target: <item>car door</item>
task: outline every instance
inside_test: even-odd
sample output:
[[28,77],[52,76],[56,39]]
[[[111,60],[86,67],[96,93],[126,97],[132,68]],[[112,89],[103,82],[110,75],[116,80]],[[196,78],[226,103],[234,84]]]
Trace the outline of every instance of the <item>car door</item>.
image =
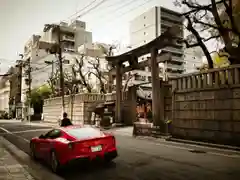
[[50,151],[54,146],[55,139],[61,136],[61,130],[57,129],[54,129],[50,131],[45,135],[45,138],[41,140],[40,145],[40,146],[41,155],[44,159],[49,160],[47,159]]

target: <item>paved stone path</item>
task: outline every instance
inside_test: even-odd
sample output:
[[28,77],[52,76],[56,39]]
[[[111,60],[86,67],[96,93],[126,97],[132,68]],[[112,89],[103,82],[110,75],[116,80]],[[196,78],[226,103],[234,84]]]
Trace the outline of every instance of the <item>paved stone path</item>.
[[0,180],[34,180],[34,179],[20,163],[6,150],[3,147],[0,142]]

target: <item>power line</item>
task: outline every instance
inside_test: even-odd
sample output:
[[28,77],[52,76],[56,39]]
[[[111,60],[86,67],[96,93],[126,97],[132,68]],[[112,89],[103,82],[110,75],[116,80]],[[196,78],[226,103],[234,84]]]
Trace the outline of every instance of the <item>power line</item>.
[[113,18],[106,22],[105,23],[103,22],[100,24],[105,24],[111,22],[112,22],[112,21],[124,16],[125,15],[133,11],[134,10],[135,10],[147,4],[152,1],[154,0],[148,0],[146,1],[145,2],[141,4],[136,7],[134,7],[127,11],[121,14],[114,18]]
[[[102,8],[102,9],[100,9],[100,13],[101,11],[105,11],[106,12],[106,9],[108,9],[109,8],[117,5],[120,4],[124,2],[124,0],[120,0],[114,3],[115,3]],[[125,1],[126,1],[126,0]],[[128,1],[128,0],[127,0]],[[99,11],[98,12],[99,12]]]
[[[136,1],[137,0],[132,0],[127,3],[121,6],[116,8],[109,12],[108,11],[108,15],[110,14],[111,14],[112,11],[114,13],[129,5]],[[106,16],[108,16],[106,15],[102,15],[104,16],[100,16],[99,18]]]
[[85,15],[98,7],[105,2],[109,0],[103,0],[91,8],[87,11],[77,16],[75,19],[77,19]]
[[57,60],[54,61],[49,64],[48,64],[43,67],[39,68],[37,68],[33,71],[32,72],[34,72],[35,70],[35,72],[38,71],[39,71],[48,67],[48,66],[52,66],[53,64],[57,62]]
[[82,11],[89,7],[97,1],[98,0],[94,0],[92,1],[86,6],[81,9],[72,15],[67,18],[67,19],[71,19],[73,16],[77,16],[77,14],[78,14]]

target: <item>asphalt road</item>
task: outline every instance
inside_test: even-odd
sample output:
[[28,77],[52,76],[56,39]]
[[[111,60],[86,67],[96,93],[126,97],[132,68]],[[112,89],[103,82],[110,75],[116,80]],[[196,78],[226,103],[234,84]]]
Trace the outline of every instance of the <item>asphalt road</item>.
[[[63,173],[62,177],[67,180],[79,180],[77,179],[92,180],[100,179],[109,180],[187,180],[234,180],[240,180],[240,153],[204,147],[200,147],[189,145],[167,142],[144,140],[137,139],[122,135],[116,135],[119,157],[115,159],[115,161],[108,166],[104,167],[100,166],[82,167],[78,167],[74,170]],[[33,137],[38,136],[44,132],[48,131],[49,127],[42,127],[26,125],[22,125],[21,123],[0,123],[0,134],[14,144],[20,149],[29,154],[29,140]]]

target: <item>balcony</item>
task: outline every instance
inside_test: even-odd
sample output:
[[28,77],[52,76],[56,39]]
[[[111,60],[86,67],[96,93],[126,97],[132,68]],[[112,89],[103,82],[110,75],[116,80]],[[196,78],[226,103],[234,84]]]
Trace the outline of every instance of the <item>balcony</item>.
[[65,47],[63,48],[65,52],[75,52],[75,48],[70,46],[71,47]]
[[[166,27],[163,25],[162,24],[161,30],[161,34],[165,33],[168,29],[168,27]],[[182,31],[175,37],[177,37],[181,39],[183,38],[183,32]],[[177,44],[177,46],[182,46],[180,47],[184,46],[181,44]]]
[[177,25],[173,23],[165,20],[161,20],[161,25],[165,26],[167,28],[171,27],[175,25]]
[[167,47],[162,50],[164,50],[168,52],[172,52],[177,54],[181,54],[181,56],[184,52],[183,49],[180,49],[171,47]]
[[168,20],[174,22],[178,24],[182,24],[183,20],[181,17],[174,15],[164,12],[161,12],[161,17],[164,21],[165,18],[168,22]]
[[182,70],[180,71],[184,70],[184,67],[182,65],[178,65],[172,64],[168,63],[170,64],[167,64],[167,68],[175,70]]
[[171,60],[172,61],[184,63],[183,58],[179,57],[175,57],[173,56]]
[[64,41],[68,41],[75,42],[74,36],[63,35],[62,40]]

